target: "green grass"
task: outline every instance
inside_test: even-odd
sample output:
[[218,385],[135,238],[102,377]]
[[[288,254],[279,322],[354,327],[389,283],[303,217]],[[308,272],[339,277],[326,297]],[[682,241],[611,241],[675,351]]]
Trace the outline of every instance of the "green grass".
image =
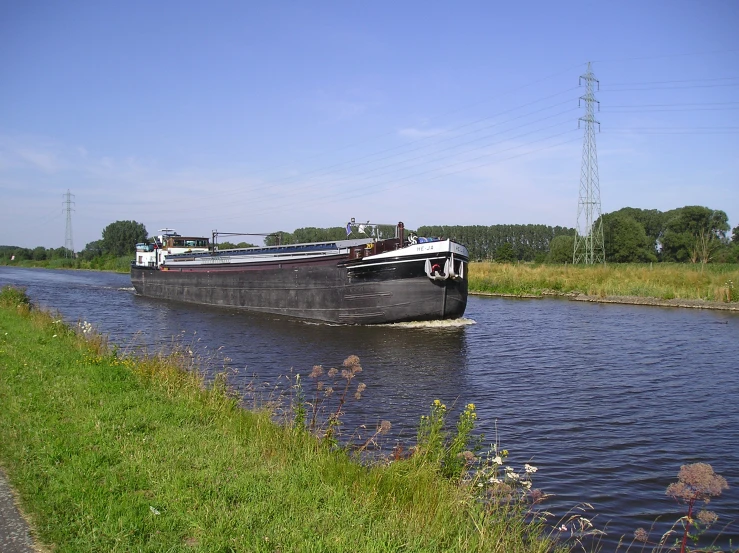
[[728,264],[691,265],[683,264],[610,264],[605,266],[506,264],[480,262],[470,263],[469,276],[469,288],[471,292],[520,295],[542,295],[550,293],[561,294],[575,293],[596,296],[633,296],[662,299],[682,299],[721,302],[739,302],[739,266]]
[[344,451],[328,448],[305,431],[275,424],[267,411],[244,411],[219,381],[207,387],[184,351],[133,359],[112,353],[101,336],[71,328],[29,305],[23,293],[7,287],[0,294],[0,460],[41,541],[56,552],[119,551],[376,551],[494,551],[503,553],[555,551],[555,545],[541,535],[543,527],[525,522],[515,507],[484,508],[470,489],[441,476],[438,467],[415,458],[368,467],[351,460]]

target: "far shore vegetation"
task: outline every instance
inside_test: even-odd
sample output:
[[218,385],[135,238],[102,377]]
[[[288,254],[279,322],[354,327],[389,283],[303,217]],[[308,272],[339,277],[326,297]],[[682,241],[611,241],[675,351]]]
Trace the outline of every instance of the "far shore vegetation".
[[[443,226],[423,226],[406,232],[429,237],[451,238],[465,245],[470,253],[469,286],[470,292],[511,295],[559,295],[580,294],[602,297],[632,297],[731,303],[739,300],[739,226],[730,229],[726,212],[701,206],[686,206],[665,212],[627,207],[601,216],[593,226],[603,231],[606,263],[594,266],[572,265],[576,230],[570,228],[541,225]],[[148,240],[147,228],[135,221],[116,221],[103,229],[101,239],[87,244],[81,252],[39,247],[32,249],[0,245],[0,265],[101,270],[128,272],[136,244]],[[289,232],[279,231],[265,238],[267,244],[338,240],[347,237],[344,226],[327,228],[306,227]],[[378,231],[384,238],[392,236],[393,226],[379,225]],[[219,249],[247,247],[252,244],[222,242]],[[350,238],[365,236],[354,230]]]
[[667,300],[677,299],[729,303],[739,302],[739,264],[680,264],[674,263],[585,265],[518,264],[486,262],[469,264],[469,290],[473,293],[520,296],[558,296],[582,294],[601,298],[608,297],[634,297]]

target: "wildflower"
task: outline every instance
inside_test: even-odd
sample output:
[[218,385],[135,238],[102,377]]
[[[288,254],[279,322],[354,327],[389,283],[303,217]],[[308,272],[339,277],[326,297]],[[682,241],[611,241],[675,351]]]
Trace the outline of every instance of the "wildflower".
[[531,499],[533,503],[536,503],[544,499],[545,495],[540,489],[534,489],[530,491],[530,493]]
[[345,367],[349,367],[358,366],[360,361],[358,356],[354,355],[350,355],[344,360],[343,364]]
[[496,456],[493,460],[493,463],[497,465],[502,465],[503,462],[501,457],[500,456]]
[[469,403],[468,405],[467,403],[466,409],[470,411],[474,411],[475,410],[475,406],[474,403]]
[[708,526],[714,523],[718,519],[718,515],[714,512],[703,509],[703,510],[699,511],[696,517],[701,524]]
[[310,374],[310,378],[316,378],[322,375],[323,373],[323,369],[321,365],[314,365]]
[[338,369],[334,368],[330,368],[328,372],[328,376],[333,378],[337,373],[338,375]]
[[488,481],[488,483],[493,484],[500,484],[502,481],[499,479],[495,477],[491,477]]
[[391,428],[392,426],[390,422],[391,421],[383,420],[380,425],[380,433],[384,434],[388,432]]
[[155,507],[151,506],[149,508],[152,513],[156,516],[160,515],[161,513]]
[[537,472],[538,468],[528,464],[525,464],[524,467],[526,473],[531,474]]
[[477,459],[472,451],[466,450],[460,454],[464,459],[467,464],[471,464]]
[[666,495],[687,502],[698,500],[709,500],[711,497],[720,495],[723,489],[728,489],[728,485],[726,481],[722,476],[715,474],[711,465],[704,463],[696,463],[682,466],[678,475],[678,482],[670,484],[666,491]]
[[647,542],[648,540],[648,535],[647,531],[643,528],[638,528],[634,533],[634,540],[640,542]]
[[441,405],[441,401],[439,399],[435,399],[433,403],[435,405],[433,406],[439,407]]
[[566,525],[563,524],[557,529],[561,532],[566,532],[568,530]]

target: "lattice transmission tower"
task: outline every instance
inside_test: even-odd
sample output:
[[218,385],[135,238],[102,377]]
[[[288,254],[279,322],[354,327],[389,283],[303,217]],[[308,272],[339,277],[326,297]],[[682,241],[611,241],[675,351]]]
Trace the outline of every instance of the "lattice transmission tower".
[[71,198],[75,196],[69,192],[69,188],[66,193],[62,195],[65,199],[63,202],[65,206],[66,216],[65,249],[65,257],[74,256],[74,250],[72,228],[71,212],[75,210],[71,207],[75,202]]
[[579,118],[578,127],[582,121],[585,127],[584,135],[576,228],[577,232],[575,239],[573,257],[573,263],[581,263],[590,264],[605,263],[604,239],[601,212],[600,190],[595,135],[595,124],[600,128],[600,124],[595,118],[595,105],[600,103],[595,99],[594,88],[600,85],[591,68],[591,63],[588,62],[586,73],[580,76],[580,84],[585,80],[586,86],[586,93],[580,97],[580,105],[585,104],[585,115]]

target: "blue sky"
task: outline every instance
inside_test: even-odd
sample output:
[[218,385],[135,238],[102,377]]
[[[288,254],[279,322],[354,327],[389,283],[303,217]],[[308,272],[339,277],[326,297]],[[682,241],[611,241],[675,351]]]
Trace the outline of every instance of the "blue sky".
[[739,224],[739,7],[736,0],[609,2],[514,2],[344,1],[284,2],[95,1],[31,2],[0,2],[0,245],[60,247],[65,241],[64,192],[75,194],[72,224],[75,250],[100,237],[103,227],[117,220],[137,220],[151,233],[168,226],[184,234],[210,235],[211,230],[259,233],[309,226],[343,226],[350,217],[381,223],[476,225],[539,223],[572,227],[576,225],[583,136],[578,99],[586,90],[577,83],[589,60],[600,83],[597,144],[602,212],[631,207],[666,210],[689,204],[727,211],[732,227]]

